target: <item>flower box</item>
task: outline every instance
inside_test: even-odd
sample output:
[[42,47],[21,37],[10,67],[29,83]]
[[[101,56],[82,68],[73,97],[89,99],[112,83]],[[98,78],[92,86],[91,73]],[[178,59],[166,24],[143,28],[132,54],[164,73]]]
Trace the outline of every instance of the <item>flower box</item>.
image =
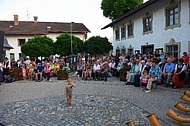
[[22,69],[20,68],[11,68],[9,71],[9,73],[10,77],[15,79],[15,81],[23,80]]
[[60,70],[58,71],[57,72],[57,80],[65,80],[69,78],[68,73],[64,70]]

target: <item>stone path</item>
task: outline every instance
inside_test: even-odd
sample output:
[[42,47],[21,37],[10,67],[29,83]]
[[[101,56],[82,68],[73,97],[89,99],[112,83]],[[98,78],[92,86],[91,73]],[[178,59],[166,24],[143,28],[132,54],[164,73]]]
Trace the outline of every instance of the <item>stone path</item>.
[[[110,125],[117,126],[124,125],[128,121],[135,120],[135,124],[143,126],[150,125],[150,124],[146,117],[149,113],[129,102],[116,98],[110,98],[102,96],[82,95],[76,96],[75,94],[73,98],[73,103],[74,103],[71,107],[67,107],[65,104],[64,96],[60,95],[60,96],[25,101],[15,102],[1,106],[0,113],[1,118],[0,123],[6,125],[14,125],[12,126],[23,125],[21,126],[27,125],[31,126],[36,125],[43,125],[56,126],[60,125],[71,126],[75,126],[104,125]],[[161,121],[164,126],[168,125]]]
[[180,115],[188,117],[188,115],[172,107],[179,101],[188,107],[188,104],[184,102],[179,99],[183,93],[186,88],[180,90],[176,89],[166,88],[162,85],[159,86],[150,93],[145,93],[140,91],[140,87],[135,87],[131,85],[126,85],[117,78],[109,78],[107,82],[99,81],[78,81],[75,76],[72,81],[76,84],[76,88],[73,91],[74,94],[73,99],[73,104],[71,107],[67,107],[65,103],[65,97],[63,94],[63,89],[66,84],[66,81],[59,81],[55,79],[57,78],[52,78],[52,82],[40,82],[20,81],[8,84],[7,83],[0,86],[0,124],[7,126],[47,126],[63,126],[61,125],[70,126],[91,126],[101,125],[99,126],[110,125],[117,126],[124,125],[128,121],[134,120],[137,126],[151,126],[150,122],[147,120],[146,116],[154,112],[159,118],[160,123],[164,126],[173,126],[178,125],[177,123],[166,116],[165,114],[171,107]]

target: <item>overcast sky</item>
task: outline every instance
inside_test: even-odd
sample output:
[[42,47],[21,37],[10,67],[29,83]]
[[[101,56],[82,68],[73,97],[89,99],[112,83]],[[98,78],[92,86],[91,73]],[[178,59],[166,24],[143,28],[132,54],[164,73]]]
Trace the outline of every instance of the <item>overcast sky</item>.
[[109,19],[104,17],[101,8],[100,10],[101,2],[103,0],[0,0],[0,20],[5,20],[12,21],[15,14],[19,15],[19,20],[22,21],[33,21],[33,16],[38,16],[38,21],[53,22],[71,22],[82,23],[92,32],[87,36],[89,37],[99,35],[103,37],[107,37],[109,40],[112,36],[113,32],[111,28],[108,28],[104,30],[100,29],[111,22]]

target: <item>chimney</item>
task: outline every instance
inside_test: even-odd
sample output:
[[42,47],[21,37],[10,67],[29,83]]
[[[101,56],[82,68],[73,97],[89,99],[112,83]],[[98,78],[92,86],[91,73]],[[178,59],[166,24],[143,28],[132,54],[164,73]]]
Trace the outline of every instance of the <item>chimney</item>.
[[18,25],[19,23],[18,19],[18,15],[14,15],[14,25]]
[[37,23],[37,21],[38,17],[36,16],[34,16],[34,22]]

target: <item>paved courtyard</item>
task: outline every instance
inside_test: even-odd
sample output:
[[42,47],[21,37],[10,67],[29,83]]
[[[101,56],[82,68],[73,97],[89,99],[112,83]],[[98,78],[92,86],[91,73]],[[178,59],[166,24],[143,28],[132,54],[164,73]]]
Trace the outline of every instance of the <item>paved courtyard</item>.
[[179,89],[165,88],[164,85],[159,85],[157,89],[153,89],[151,93],[144,93],[140,87],[135,87],[131,85],[126,85],[117,78],[114,77],[110,78],[109,77],[107,82],[101,81],[84,81],[82,80],[78,81],[76,77],[72,77],[74,83],[76,87],[73,91],[74,94],[73,99],[73,104],[71,107],[67,107],[65,103],[65,97],[63,93],[64,86],[66,85],[66,80],[58,80],[53,77],[51,82],[45,82],[47,81],[39,82],[23,81],[19,81],[11,83],[5,83],[0,86],[0,125],[11,126],[46,126],[44,125],[51,126],[105,126],[103,125],[112,126],[116,126],[125,125],[125,123],[129,121],[134,120],[137,126],[149,126],[151,125],[146,116],[151,113],[155,113],[158,117],[160,122],[163,126],[177,126],[178,124],[174,121],[166,116],[165,113],[171,108],[180,115],[184,117],[189,117],[189,114],[186,114],[178,110],[173,107],[177,102],[180,102],[186,106],[190,108],[190,105],[180,99],[184,91],[188,88]]

